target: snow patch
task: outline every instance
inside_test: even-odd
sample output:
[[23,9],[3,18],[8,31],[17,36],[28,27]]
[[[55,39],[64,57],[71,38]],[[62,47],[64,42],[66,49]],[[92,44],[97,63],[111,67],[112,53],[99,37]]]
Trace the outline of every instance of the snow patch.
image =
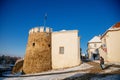
[[90,79],[93,80],[120,80],[120,75],[116,74],[118,75],[110,75],[103,78],[99,78],[97,77]]

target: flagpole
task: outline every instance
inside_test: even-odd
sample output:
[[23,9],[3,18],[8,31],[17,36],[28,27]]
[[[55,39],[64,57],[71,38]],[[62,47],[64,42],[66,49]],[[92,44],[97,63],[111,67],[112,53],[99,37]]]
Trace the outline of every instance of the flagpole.
[[46,27],[46,23],[47,17],[47,13],[45,13],[44,20],[44,27]]

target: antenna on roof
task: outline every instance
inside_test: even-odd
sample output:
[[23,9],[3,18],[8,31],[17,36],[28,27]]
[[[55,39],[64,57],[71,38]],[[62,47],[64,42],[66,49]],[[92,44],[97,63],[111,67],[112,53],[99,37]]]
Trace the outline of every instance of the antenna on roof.
[[45,13],[44,20],[44,28],[46,26],[47,14],[48,13]]

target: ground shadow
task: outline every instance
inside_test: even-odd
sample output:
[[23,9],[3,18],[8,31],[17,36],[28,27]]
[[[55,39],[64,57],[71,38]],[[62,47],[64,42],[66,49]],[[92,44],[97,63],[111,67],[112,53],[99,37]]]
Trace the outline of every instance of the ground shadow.
[[91,60],[87,59],[82,59],[82,62],[91,62]]
[[105,69],[109,69],[111,67],[117,67],[118,68],[119,67],[120,69],[120,65],[111,64],[109,65],[104,65],[106,66]]
[[105,65],[105,68],[103,69],[108,69],[113,66],[112,64],[110,65]]
[[108,76],[115,76],[115,79],[110,79],[113,80],[120,80],[120,73],[113,74],[115,73],[111,74],[110,73],[106,74],[98,74],[88,73],[86,74],[81,76],[80,74],[80,76],[76,75],[78,76],[75,75],[68,77],[62,80],[88,80],[95,79],[96,80],[107,77]]

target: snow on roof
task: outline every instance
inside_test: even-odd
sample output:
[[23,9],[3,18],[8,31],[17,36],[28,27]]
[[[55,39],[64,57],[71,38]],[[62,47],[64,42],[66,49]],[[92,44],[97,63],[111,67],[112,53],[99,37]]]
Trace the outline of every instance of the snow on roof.
[[113,25],[113,26],[108,29],[109,30],[115,30],[120,29],[120,22],[117,23]]
[[51,33],[61,33],[72,32],[77,32],[78,34],[78,30],[63,30],[59,31],[55,31]]
[[89,42],[88,40],[89,43],[94,42],[101,42],[101,41],[100,37],[102,36],[94,36]]
[[112,28],[120,28],[120,22],[117,23],[112,26]]
[[60,31],[67,31],[64,29],[62,30]]

